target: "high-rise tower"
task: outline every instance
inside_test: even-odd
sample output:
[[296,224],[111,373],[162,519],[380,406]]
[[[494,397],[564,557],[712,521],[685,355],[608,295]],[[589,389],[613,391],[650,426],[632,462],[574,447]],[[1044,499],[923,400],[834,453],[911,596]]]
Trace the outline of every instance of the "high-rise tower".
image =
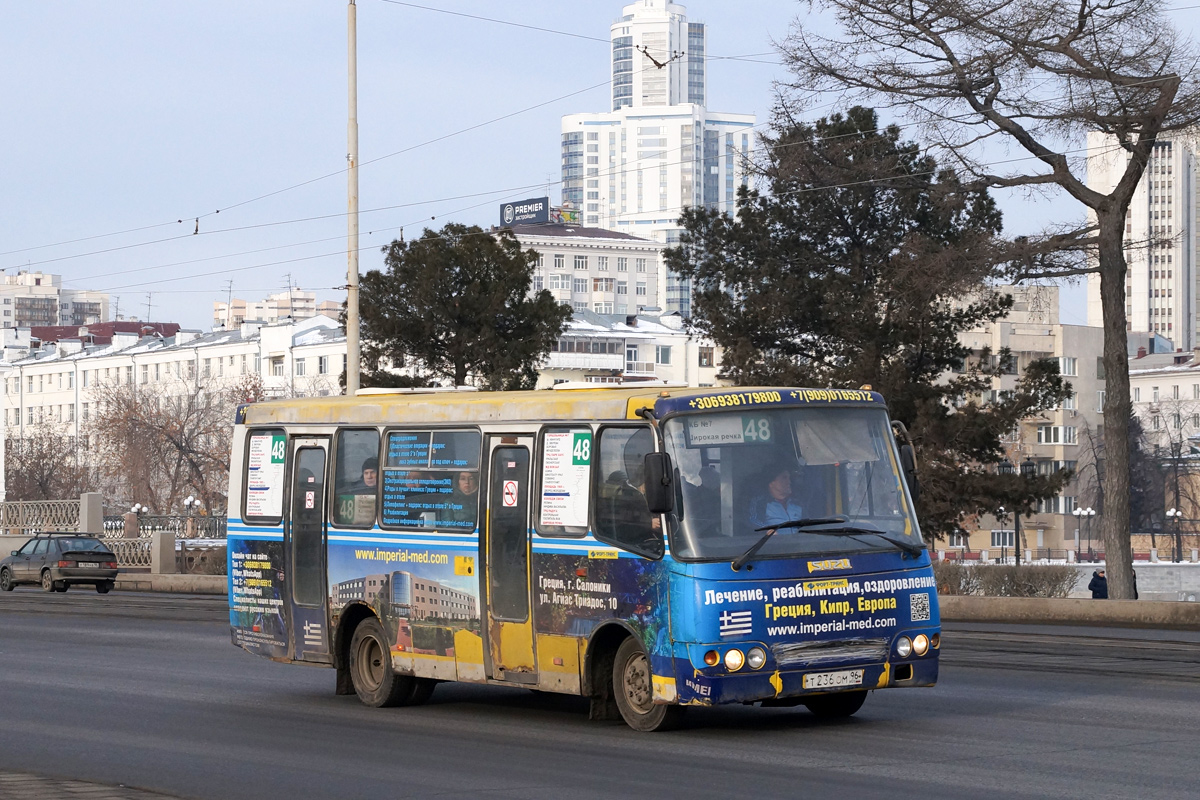
[[[1166,138],[1154,144],[1149,163],[1128,210],[1124,237],[1127,266],[1126,289],[1126,313],[1130,332],[1152,332],[1171,340],[1177,348],[1190,350],[1200,344],[1196,333],[1200,324],[1200,311],[1197,307],[1198,283],[1197,247],[1200,242],[1200,210],[1197,206],[1197,181],[1200,171],[1196,149],[1188,138]],[[1109,193],[1123,174],[1130,155],[1111,138],[1099,133],[1088,135],[1088,187]],[[1089,325],[1102,325],[1099,275],[1089,273],[1087,287]]]
[[[669,243],[679,240],[678,218],[685,207],[701,205],[734,212],[737,186],[746,180],[745,166],[753,146],[754,115],[710,112],[707,108],[706,29],[702,23],[687,22],[684,6],[665,0],[642,0],[624,7],[622,17],[610,28],[612,77],[611,112],[564,115],[562,122],[562,199],[580,209],[583,223]],[[667,310],[690,314],[690,287],[665,274]]]

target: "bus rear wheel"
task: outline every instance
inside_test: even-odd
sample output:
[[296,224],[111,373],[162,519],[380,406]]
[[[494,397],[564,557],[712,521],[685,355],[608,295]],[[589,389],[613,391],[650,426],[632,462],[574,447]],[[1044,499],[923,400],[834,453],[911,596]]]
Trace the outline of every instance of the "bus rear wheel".
[[614,698],[623,719],[634,730],[645,732],[669,730],[679,725],[683,709],[675,705],[654,704],[650,661],[639,641],[633,637],[628,637],[620,645],[615,656],[612,676]]
[[370,707],[388,707],[406,704],[414,694],[414,678],[397,675],[392,668],[390,649],[383,628],[377,618],[372,617],[361,621],[355,629],[351,640],[349,664],[352,684],[361,702]]
[[867,690],[813,696],[803,701],[805,706],[816,716],[829,719],[850,717],[862,707],[867,695]]

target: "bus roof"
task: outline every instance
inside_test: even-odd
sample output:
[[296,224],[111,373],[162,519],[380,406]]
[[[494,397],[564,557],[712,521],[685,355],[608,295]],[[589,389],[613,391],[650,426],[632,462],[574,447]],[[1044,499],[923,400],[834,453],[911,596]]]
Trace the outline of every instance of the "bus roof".
[[267,401],[239,406],[236,421],[242,424],[363,424],[460,422],[471,421],[607,420],[636,418],[639,408],[653,407],[657,416],[686,411],[840,404],[883,406],[880,394],[867,390],[783,388],[770,387],[678,388],[649,383],[646,387],[579,389],[564,391],[401,393],[350,397],[340,396]]

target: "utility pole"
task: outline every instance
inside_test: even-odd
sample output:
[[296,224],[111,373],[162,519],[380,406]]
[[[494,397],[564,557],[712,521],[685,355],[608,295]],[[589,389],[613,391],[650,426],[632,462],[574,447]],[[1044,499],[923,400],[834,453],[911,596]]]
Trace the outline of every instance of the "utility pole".
[[358,200],[358,149],[356,43],[356,9],[355,0],[349,0],[348,5],[348,232],[347,250],[348,263],[346,331],[347,347],[346,394],[351,397],[357,392],[359,385],[360,348],[359,343],[359,282],[358,259],[359,237]]

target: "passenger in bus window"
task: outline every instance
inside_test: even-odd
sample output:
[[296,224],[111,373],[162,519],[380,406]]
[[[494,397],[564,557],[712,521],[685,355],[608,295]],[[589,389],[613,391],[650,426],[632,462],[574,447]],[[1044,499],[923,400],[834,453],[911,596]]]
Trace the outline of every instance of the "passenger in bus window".
[[450,496],[448,509],[440,519],[456,523],[474,523],[476,518],[478,501],[478,491],[479,485],[476,473],[464,471],[456,474],[453,490]]
[[361,469],[361,477],[347,490],[353,494],[373,494],[376,490],[378,479],[378,459],[375,457],[370,457],[363,462]]
[[363,461],[359,478],[337,491],[336,524],[362,526],[374,523],[378,477],[378,458],[370,457]]
[[764,492],[753,500],[750,507],[749,524],[752,530],[803,518],[803,508],[793,495],[791,470],[785,467],[779,467],[766,474],[767,480]]

